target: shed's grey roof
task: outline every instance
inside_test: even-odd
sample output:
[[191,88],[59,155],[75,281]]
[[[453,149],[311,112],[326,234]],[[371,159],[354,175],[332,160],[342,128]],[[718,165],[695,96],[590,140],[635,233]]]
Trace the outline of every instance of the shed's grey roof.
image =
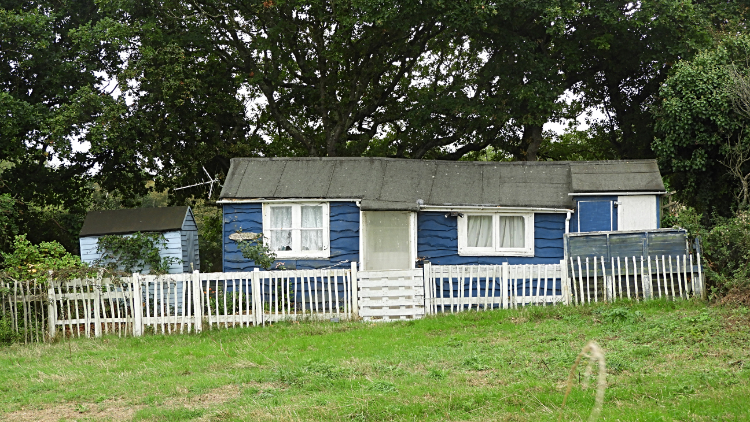
[[163,232],[180,230],[190,207],[184,206],[175,207],[147,208],[100,211],[92,211],[88,212],[79,236],[81,237],[97,235],[118,234],[141,232]]
[[656,162],[651,160],[586,162],[460,162],[357,157],[353,158],[233,158],[220,198],[225,200],[256,199],[362,199],[362,210],[416,210],[419,199],[424,205],[447,206],[472,206],[476,205],[520,207],[572,208],[572,200],[568,193],[660,191],[664,189]]

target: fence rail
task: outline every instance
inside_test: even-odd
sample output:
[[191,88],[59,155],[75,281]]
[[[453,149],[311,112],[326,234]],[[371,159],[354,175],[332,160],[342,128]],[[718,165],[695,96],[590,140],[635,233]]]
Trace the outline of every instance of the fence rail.
[[55,281],[45,284],[14,282],[0,283],[0,321],[26,342],[40,342],[58,335],[95,337],[106,335],[141,335],[148,332],[162,334],[199,332],[203,330],[266,324],[306,319],[357,318],[383,321],[420,318],[426,315],[536,305],[579,304],[626,299],[638,301],[664,297],[674,299],[706,295],[699,256],[678,256],[611,258],[572,257],[554,264],[450,266],[425,264],[424,268],[404,271],[358,271],[356,262],[348,269],[306,270],[228,273],[191,273],[154,276],[135,274],[117,279],[97,279]]

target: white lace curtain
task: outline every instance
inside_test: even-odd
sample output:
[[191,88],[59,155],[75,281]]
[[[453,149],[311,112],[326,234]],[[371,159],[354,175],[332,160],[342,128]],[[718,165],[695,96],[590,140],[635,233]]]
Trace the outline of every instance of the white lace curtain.
[[318,251],[323,249],[323,211],[321,206],[301,206],[301,250],[314,250]]
[[[322,206],[316,205],[310,206],[298,206],[298,214],[293,206],[277,206],[271,207],[271,231],[270,246],[273,251],[289,251],[293,250],[314,251],[319,251],[323,249],[323,210]],[[295,249],[294,240],[294,232],[299,231],[299,244]],[[295,218],[299,224],[294,224]]]
[[521,248],[525,247],[525,219],[521,216],[499,216],[499,248]]
[[[523,216],[496,216],[499,227],[499,231],[498,248],[521,248],[525,247],[525,221]],[[474,248],[493,248],[493,216],[467,216],[467,246]]]
[[467,246],[474,248],[489,248],[493,247],[492,236],[492,224],[493,216],[468,216],[467,227],[468,225],[468,239]]
[[292,250],[292,206],[284,206],[282,207],[271,207],[271,225],[270,248],[275,251],[281,251]]

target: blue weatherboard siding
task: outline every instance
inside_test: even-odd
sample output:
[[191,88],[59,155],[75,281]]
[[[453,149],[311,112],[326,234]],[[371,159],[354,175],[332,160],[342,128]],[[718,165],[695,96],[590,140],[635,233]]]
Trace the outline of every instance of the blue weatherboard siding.
[[[612,201],[617,201],[617,196],[582,196],[575,199],[579,202],[584,202],[580,208],[580,232],[599,231],[610,231],[610,224],[612,225],[611,230],[617,230],[617,223],[618,217],[617,212],[617,208],[612,207]],[[579,231],[579,206],[577,205],[570,221],[570,231],[574,233]],[[610,208],[612,212],[610,217]]]
[[419,257],[423,257],[436,265],[494,264],[500,264],[504,262],[511,264],[530,264],[557,263],[564,258],[564,247],[563,242],[566,214],[547,214],[535,213],[534,218],[534,248],[534,257],[475,257],[458,255],[457,230],[457,217],[445,217],[446,212],[420,212],[417,219],[417,253]]
[[[282,262],[287,269],[313,269],[337,265],[337,268],[345,268],[349,266],[348,262],[355,262],[359,260],[359,209],[354,202],[330,202],[330,259],[310,259],[300,260],[280,259],[276,262]],[[229,239],[229,235],[238,231],[262,233],[262,203],[249,203],[247,204],[225,204],[223,208],[224,216],[223,245],[223,268],[225,272],[251,271],[256,267],[253,262],[243,257],[235,241]]]

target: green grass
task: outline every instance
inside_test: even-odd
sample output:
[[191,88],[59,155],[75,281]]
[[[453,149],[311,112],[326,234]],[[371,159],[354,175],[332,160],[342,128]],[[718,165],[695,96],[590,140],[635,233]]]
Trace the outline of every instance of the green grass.
[[[579,351],[590,339],[598,342],[606,353],[609,380],[601,419],[627,421],[660,420],[750,420],[750,310],[708,307],[703,303],[654,301],[646,304],[622,303],[610,306],[556,307],[466,313],[398,323],[284,323],[266,327],[212,331],[197,335],[65,340],[50,344],[0,348],[0,420],[134,420],[157,421],[207,420],[330,420],[353,421],[471,420],[556,421],[564,394],[568,373]],[[594,402],[594,391],[581,389],[582,367],[563,413],[563,420],[586,420]]]

